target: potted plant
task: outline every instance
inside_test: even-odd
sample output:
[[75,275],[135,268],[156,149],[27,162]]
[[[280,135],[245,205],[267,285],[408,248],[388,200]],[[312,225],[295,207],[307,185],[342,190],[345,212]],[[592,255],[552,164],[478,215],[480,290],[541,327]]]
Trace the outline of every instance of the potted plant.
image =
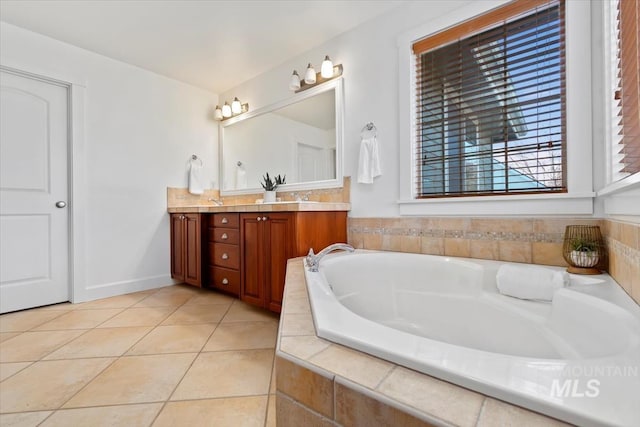
[[598,264],[600,256],[597,243],[595,241],[581,237],[576,237],[570,241],[571,249],[570,257],[574,264],[578,267],[590,268],[594,267]]
[[272,180],[268,172],[262,177],[263,181],[261,184],[264,190],[264,195],[263,199],[264,203],[272,203],[276,201],[276,191],[277,187],[285,183],[286,179],[286,174],[283,178],[281,175],[274,176]]

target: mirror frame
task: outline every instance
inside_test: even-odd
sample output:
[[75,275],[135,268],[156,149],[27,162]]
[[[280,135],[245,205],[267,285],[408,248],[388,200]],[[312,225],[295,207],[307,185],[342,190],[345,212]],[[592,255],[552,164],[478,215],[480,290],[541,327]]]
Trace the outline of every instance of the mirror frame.
[[[343,78],[339,77],[298,93],[291,97],[264,107],[236,116],[220,122],[219,131],[219,171],[218,176],[219,184],[221,188],[224,174],[224,134],[225,128],[239,122],[274,111],[281,108],[297,103],[327,91],[334,90],[335,97],[336,171],[336,177],[332,179],[279,185],[277,191],[294,191],[324,188],[337,188],[343,186],[343,156],[344,122],[344,107]],[[220,196],[229,196],[260,193],[264,191],[260,186],[237,190],[224,190],[220,188]]]

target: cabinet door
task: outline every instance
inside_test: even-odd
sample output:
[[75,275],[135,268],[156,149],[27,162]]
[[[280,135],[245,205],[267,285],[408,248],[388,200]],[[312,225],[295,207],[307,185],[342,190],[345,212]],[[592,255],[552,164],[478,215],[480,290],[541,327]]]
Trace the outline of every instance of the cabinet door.
[[202,283],[201,264],[201,227],[200,214],[184,214],[185,219],[184,221],[185,257],[185,275],[184,280],[186,283],[200,287]]
[[170,217],[171,251],[171,277],[177,280],[185,281],[184,259],[185,257],[184,242],[183,214],[171,214]]
[[293,256],[294,230],[293,214],[289,213],[272,213],[267,216],[268,219],[263,224],[265,228],[265,234],[264,234],[266,250],[263,255],[266,259],[265,271],[267,287],[266,292],[266,302],[265,307],[272,311],[279,312],[281,311],[286,271],[287,260]]
[[265,250],[264,245],[264,223],[261,219],[262,217],[257,214],[241,214],[240,218],[241,228],[240,232],[241,234],[240,244],[241,250],[241,269],[242,273],[240,295],[242,300],[251,304],[263,307],[265,306],[265,286],[264,267],[265,263],[264,254]]

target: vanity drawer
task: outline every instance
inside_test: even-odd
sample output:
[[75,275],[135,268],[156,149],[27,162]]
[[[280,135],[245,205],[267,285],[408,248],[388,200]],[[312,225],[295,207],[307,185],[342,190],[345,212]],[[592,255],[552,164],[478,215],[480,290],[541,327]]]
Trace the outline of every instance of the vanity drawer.
[[220,243],[235,244],[235,245],[239,244],[239,229],[215,228],[213,229],[209,229],[209,241],[212,241]]
[[238,296],[240,292],[240,271],[217,267],[210,267],[210,277],[211,279],[210,286],[225,292]]
[[213,223],[214,227],[235,228],[237,229],[239,226],[239,213],[215,213],[213,217]]
[[235,269],[239,269],[240,266],[239,245],[232,245],[220,243],[209,244],[209,263],[218,266]]

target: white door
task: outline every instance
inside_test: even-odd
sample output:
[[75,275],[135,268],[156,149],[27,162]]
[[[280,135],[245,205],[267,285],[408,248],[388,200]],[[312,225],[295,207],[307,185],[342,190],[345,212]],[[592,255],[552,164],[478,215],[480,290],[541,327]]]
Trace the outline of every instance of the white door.
[[323,171],[324,168],[323,149],[318,147],[298,142],[297,147],[298,182],[307,182],[325,179]]
[[45,305],[69,300],[68,243],[68,209],[66,205],[68,194],[67,152],[68,146],[68,87],[4,71],[0,71],[0,313]]

